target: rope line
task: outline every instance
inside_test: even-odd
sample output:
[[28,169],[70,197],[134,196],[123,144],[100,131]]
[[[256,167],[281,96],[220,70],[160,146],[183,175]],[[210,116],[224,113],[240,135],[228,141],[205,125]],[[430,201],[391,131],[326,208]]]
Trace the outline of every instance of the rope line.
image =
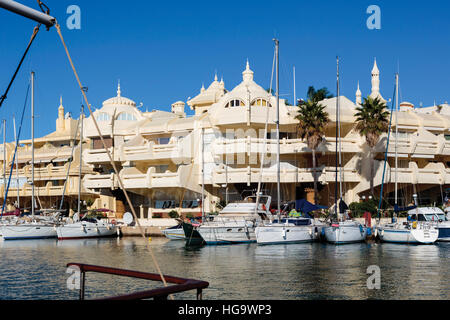
[[[55,27],[66,52],[68,59],[85,101],[90,113],[92,120],[101,140],[101,141],[116,175],[120,186],[126,198],[128,204],[131,210],[137,224],[139,230],[141,234],[142,238],[146,240],[145,233],[138,219],[134,208],[129,197],[127,192],[124,186],[118,170],[107,147],[104,139],[97,122],[94,116],[86,94],[75,67],[66,44],[62,35],[60,25],[56,22]],[[165,287],[167,287],[167,283],[151,248],[147,240],[146,242],[146,246],[151,255],[151,257]],[[168,296],[173,300],[173,295]]]
[[6,99],[9,91],[15,79],[30,48],[33,42],[39,31],[40,25],[40,24],[34,28],[31,38],[23,55],[11,79],[5,92],[0,98],[0,107],[1,109],[3,103]]
[[[9,191],[11,179],[12,178],[13,168],[15,162],[18,146],[24,118],[24,116],[28,99],[30,88],[30,84],[28,84],[28,87],[26,96],[22,112],[20,126],[18,132],[18,134],[16,138],[14,155],[11,164],[8,182],[5,194],[5,198],[3,202],[2,211],[1,210],[0,220],[2,220],[7,200],[7,196]],[[17,185],[17,191],[19,194],[19,185]],[[5,144],[2,148],[6,148]],[[6,159],[3,160],[6,162]]]

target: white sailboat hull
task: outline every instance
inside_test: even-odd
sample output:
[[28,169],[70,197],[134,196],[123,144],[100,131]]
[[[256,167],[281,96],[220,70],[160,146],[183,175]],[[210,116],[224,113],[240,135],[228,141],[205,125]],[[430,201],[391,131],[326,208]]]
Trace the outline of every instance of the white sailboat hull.
[[4,240],[23,240],[40,239],[57,238],[57,233],[55,227],[51,225],[29,224],[23,225],[7,225],[2,226],[1,230],[2,236]]
[[337,244],[344,244],[361,242],[365,241],[367,234],[366,228],[361,228],[359,224],[353,223],[340,223],[339,226],[327,226],[323,228],[326,240],[330,243]]
[[243,223],[242,225],[224,226],[207,226],[201,225],[197,230],[208,246],[209,245],[231,244],[246,243],[251,243],[256,242],[256,236],[254,227],[247,227]]
[[286,244],[295,243],[312,242],[318,239],[319,233],[315,231],[316,227],[312,225],[304,226],[288,226],[280,224],[275,225],[261,226],[257,227],[255,231],[257,243],[262,245],[265,244]]
[[90,238],[111,237],[117,235],[117,227],[113,225],[105,224],[101,223],[81,222],[76,222],[78,223],[69,224],[62,226],[56,227],[57,237],[60,240],[79,239]]
[[166,237],[171,240],[185,240],[185,234],[183,228],[171,229],[169,228],[162,231],[162,232],[165,236]]
[[411,229],[390,227],[379,227],[378,231],[381,241],[386,242],[396,243],[417,244],[432,244],[436,242],[438,238],[439,232],[434,227],[424,228]]

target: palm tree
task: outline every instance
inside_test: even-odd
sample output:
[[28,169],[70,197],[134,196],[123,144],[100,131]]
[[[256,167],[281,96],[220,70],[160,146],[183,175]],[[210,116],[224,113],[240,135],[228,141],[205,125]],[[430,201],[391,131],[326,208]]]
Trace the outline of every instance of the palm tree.
[[378,144],[380,136],[384,133],[388,131],[389,125],[389,117],[390,113],[386,110],[386,104],[378,97],[374,99],[370,97],[367,97],[362,104],[356,108],[356,129],[361,136],[365,136],[366,142],[370,149],[370,156],[371,160],[370,165],[370,186],[371,194],[374,195],[374,160],[372,155],[375,147]]
[[321,100],[329,99],[334,97],[333,94],[330,93],[326,87],[316,90],[315,89],[312,85],[308,89],[307,93],[308,99],[309,100],[316,102],[323,101]]
[[314,184],[314,199],[316,205],[317,203],[317,185],[316,162],[316,149],[323,140],[325,133],[325,128],[330,121],[328,113],[324,110],[325,106],[320,104],[319,102],[314,99],[309,99],[308,101],[300,105],[298,114],[296,118],[299,122],[299,128],[298,132],[302,140],[306,140],[308,146],[312,151],[313,172]]

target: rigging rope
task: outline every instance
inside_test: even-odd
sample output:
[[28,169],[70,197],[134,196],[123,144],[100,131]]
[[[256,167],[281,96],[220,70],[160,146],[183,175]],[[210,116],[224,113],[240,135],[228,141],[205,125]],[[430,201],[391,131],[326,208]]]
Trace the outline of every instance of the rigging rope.
[[39,24],[34,28],[33,33],[26,49],[9,83],[5,92],[0,98],[0,107],[1,109],[3,103],[6,99],[9,91],[15,79],[30,48],[33,42],[39,31],[41,24]]
[[[67,171],[63,189],[62,198],[60,204],[59,210],[62,211],[63,204],[66,190],[67,184],[68,182],[71,165],[73,161],[74,150],[76,145],[76,138],[78,135],[78,130],[80,125],[81,119],[81,112],[80,114],[80,118],[78,119],[76,129],[73,138],[73,144],[71,152],[71,156],[69,160],[69,163]],[[78,179],[80,180],[79,183],[81,183],[81,177]],[[80,160],[80,164],[81,166],[81,162]],[[81,160],[81,155],[80,158]]]
[[[259,201],[260,199],[260,193],[262,180],[263,170],[264,160],[266,152],[267,137],[268,125],[269,114],[270,106],[269,108],[270,103],[270,99],[272,90],[273,80],[273,76],[275,67],[275,63],[276,53],[274,49],[274,52],[272,70],[269,90],[268,97],[266,116],[265,130],[263,139],[264,139],[263,149],[262,151],[260,169],[260,175],[258,183],[256,199],[255,214],[257,214]],[[270,207],[266,209],[270,210]]]
[[[63,37],[59,23],[55,23],[55,27],[66,52],[67,56],[75,77],[77,81],[85,101],[90,113],[92,120],[101,140],[101,141],[116,175],[120,186],[124,194],[128,204],[131,210],[139,230],[143,239],[147,240],[146,239],[145,233],[138,219],[134,208],[120,176],[119,172],[107,147],[104,139],[97,122],[94,116],[91,108],[91,104],[89,104],[86,93],[83,89],[84,88],[79,78],[78,74],[74,65],[68,49]],[[167,283],[151,248],[148,241],[145,241],[147,248],[151,255],[151,257],[158,272],[165,287],[167,287]],[[168,296],[173,300],[173,295]]]
[[[10,184],[13,171],[13,167],[14,165],[18,147],[23,122],[24,118],[25,111],[28,99],[30,88],[30,84],[28,84],[28,87],[24,105],[23,107],[20,125],[19,127],[18,134],[16,138],[15,148],[14,155],[12,160],[11,165],[8,182],[5,195],[5,199],[4,199],[1,213],[0,218],[0,220],[2,220],[4,211],[5,209],[7,196],[9,191]],[[19,185],[17,185],[17,191],[19,194]],[[6,148],[5,144],[2,148]],[[6,162],[6,159],[3,160]]]
[[378,210],[378,219],[380,222],[381,215],[380,217],[383,197],[383,192],[385,179],[386,167],[388,155],[389,144],[391,132],[392,120],[393,114],[393,110],[394,106],[393,106],[396,96],[396,88],[394,88],[394,92],[392,102],[390,118],[387,140],[387,144],[385,152],[384,166],[383,171],[381,188],[380,192],[380,196]]

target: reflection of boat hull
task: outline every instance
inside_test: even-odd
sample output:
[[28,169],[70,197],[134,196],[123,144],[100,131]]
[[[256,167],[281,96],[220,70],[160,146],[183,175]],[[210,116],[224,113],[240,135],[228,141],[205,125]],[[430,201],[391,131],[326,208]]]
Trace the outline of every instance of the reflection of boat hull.
[[326,240],[330,243],[337,244],[345,244],[361,242],[365,241],[367,234],[367,229],[359,225],[352,223],[351,224],[345,223],[340,223],[339,225],[335,225],[327,226],[323,228]]
[[3,226],[1,229],[2,236],[4,240],[21,240],[44,239],[55,238],[57,237],[57,233],[54,226],[48,225],[41,225],[37,224],[35,225],[32,224],[28,225],[15,225]]
[[198,231],[197,230],[192,224],[183,222],[182,225],[184,231],[186,243],[188,245],[201,245],[205,244],[205,242]]
[[387,227],[380,227],[379,232],[380,240],[384,242],[396,243],[417,244],[432,244],[437,241],[438,236],[438,232],[435,228],[431,227],[427,229],[399,229]]
[[450,226],[447,221],[445,224],[446,225],[440,224],[439,223],[438,230],[438,240],[436,241],[450,242]]
[[251,243],[257,242],[256,241],[255,227],[249,227],[244,225],[223,226],[211,226],[203,225],[197,229],[199,233],[204,240],[208,245],[232,244]]
[[310,242],[314,241],[318,239],[319,232],[317,232],[316,227],[311,225],[307,226],[287,226],[280,224],[274,225],[257,227],[255,233],[256,231],[257,244],[282,244],[299,243]]
[[95,238],[110,237],[117,236],[117,227],[103,224],[99,224],[88,222],[76,222],[78,223],[69,224],[62,226],[56,228],[57,236],[59,240],[81,239],[90,238]]
[[185,238],[185,233],[182,226],[180,225],[177,226],[165,229],[162,232],[168,239],[173,240],[184,240]]

